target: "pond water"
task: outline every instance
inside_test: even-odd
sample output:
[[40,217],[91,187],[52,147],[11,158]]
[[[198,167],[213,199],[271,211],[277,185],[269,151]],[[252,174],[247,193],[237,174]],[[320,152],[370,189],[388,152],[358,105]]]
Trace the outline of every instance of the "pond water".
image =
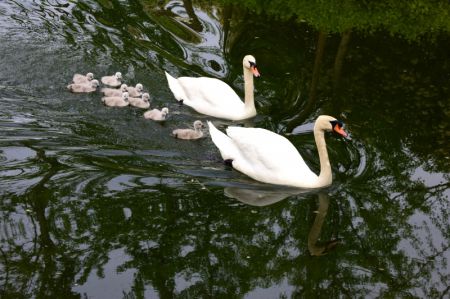
[[[346,46],[340,34],[321,35],[306,23],[279,20],[264,14],[255,14],[240,6],[184,1],[139,1],[67,0],[1,1],[0,5],[0,298],[182,298],[401,297],[448,298],[450,275],[449,167],[450,157],[450,36],[443,34],[434,39],[411,42],[379,30],[371,35],[353,32]],[[169,135],[174,128],[191,126],[194,119],[211,120],[222,129],[231,124],[270,129],[287,137],[298,149],[309,166],[318,174],[319,163],[312,132],[313,121],[320,114],[330,114],[344,121],[349,140],[326,135],[333,174],[333,185],[322,190],[297,190],[258,183],[223,164],[218,151],[208,136],[198,141],[178,141]],[[242,56],[253,53],[262,76],[254,81],[258,116],[242,123],[213,119],[176,102],[165,81],[164,70],[175,76],[212,76],[226,81],[243,97]],[[143,110],[106,108],[100,101],[101,94],[72,94],[65,89],[74,74],[92,72],[98,77],[121,71],[127,84],[142,83],[150,93],[153,107],[169,106],[170,118],[162,124],[143,119]]]

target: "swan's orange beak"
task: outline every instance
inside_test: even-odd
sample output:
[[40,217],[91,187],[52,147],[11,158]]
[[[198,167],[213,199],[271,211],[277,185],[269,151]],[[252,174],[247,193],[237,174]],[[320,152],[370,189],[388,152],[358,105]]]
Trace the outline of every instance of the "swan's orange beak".
[[336,124],[334,127],[334,131],[343,136],[343,137],[347,137],[347,134],[339,124]]
[[255,77],[260,77],[260,74],[256,66],[256,65],[252,66],[250,68],[252,72]]

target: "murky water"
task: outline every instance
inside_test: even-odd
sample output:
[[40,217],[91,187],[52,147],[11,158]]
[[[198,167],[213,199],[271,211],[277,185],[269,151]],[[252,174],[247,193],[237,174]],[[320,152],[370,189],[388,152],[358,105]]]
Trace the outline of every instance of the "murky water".
[[[2,298],[158,298],[181,297],[193,298],[362,297],[413,297],[444,298],[449,296],[450,267],[449,226],[450,39],[446,34],[431,42],[409,42],[382,32],[372,35],[352,34],[339,72],[336,61],[341,35],[327,35],[323,58],[318,59],[318,33],[305,24],[284,22],[248,12],[242,7],[185,1],[4,1],[0,2],[0,294]],[[194,119],[211,119],[175,102],[166,82],[164,70],[174,75],[211,76],[225,80],[243,97],[242,56],[251,53],[256,57],[262,76],[254,82],[258,116],[237,125],[263,127],[288,136],[313,170],[318,173],[319,163],[311,130],[315,117],[326,113],[344,120],[351,139],[345,140],[326,135],[334,177],[332,186],[323,190],[305,191],[263,185],[225,166],[209,137],[196,141],[178,141],[169,135],[174,128],[191,126]],[[71,94],[65,88],[73,74],[91,71],[98,77],[121,71],[128,84],[142,83],[151,94],[153,107],[169,106],[171,118],[163,124],[144,120],[142,110],[106,108],[100,101],[100,94]],[[233,122],[214,120],[221,128]]]

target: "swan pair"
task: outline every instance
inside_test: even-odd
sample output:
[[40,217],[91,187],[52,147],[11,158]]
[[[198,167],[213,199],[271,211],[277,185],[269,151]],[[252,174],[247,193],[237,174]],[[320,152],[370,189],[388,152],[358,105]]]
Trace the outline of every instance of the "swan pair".
[[[208,120],[209,133],[213,142],[219,150],[223,159],[228,162],[237,170],[258,181],[266,183],[303,188],[320,188],[332,184],[332,173],[324,136],[325,131],[333,131],[345,137],[348,135],[342,128],[343,124],[332,116],[322,115],[317,118],[314,128],[314,135],[320,159],[320,172],[318,176],[308,167],[299,153],[289,140],[282,136],[273,132],[259,128],[228,127],[225,134],[219,130]],[[253,76],[259,77],[255,58],[248,54],[243,60],[245,99],[244,104],[230,86],[218,79],[202,77],[198,78],[186,77],[174,78],[166,72],[166,77],[170,89],[177,100],[191,107],[199,113],[230,120],[241,120],[254,117],[256,113],[253,91]]]

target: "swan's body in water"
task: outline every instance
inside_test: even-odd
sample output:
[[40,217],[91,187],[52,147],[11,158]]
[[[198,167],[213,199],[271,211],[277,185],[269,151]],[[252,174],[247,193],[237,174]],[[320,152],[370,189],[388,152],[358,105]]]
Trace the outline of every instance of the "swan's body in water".
[[79,74],[74,74],[72,82],[76,84],[80,84],[87,83],[93,80],[94,78],[94,74],[90,72],[85,75]]
[[144,113],[144,118],[146,119],[150,119],[156,121],[162,121],[166,120],[169,111],[167,107],[165,107],[160,110],[156,109],[149,110]]
[[120,72],[116,72],[114,75],[110,76],[104,76],[101,78],[101,82],[106,85],[113,87],[118,87],[122,84],[121,79],[122,81],[122,75]]
[[121,97],[123,93],[128,91],[128,87],[126,84],[122,84],[119,89],[113,88],[102,88],[101,91],[105,96],[109,97],[113,97],[113,96],[117,97]]
[[253,76],[259,77],[259,73],[256,66],[256,60],[252,55],[246,55],[243,60],[243,67],[245,86],[245,104],[230,86],[218,79],[205,77],[181,77],[176,79],[166,72],[166,76],[170,89],[177,100],[191,107],[200,113],[223,119],[236,120],[241,120],[250,118],[256,116],[256,109],[254,103],[254,93]]
[[128,88],[128,92],[130,97],[141,97],[143,93],[143,85],[141,83],[137,83],[135,87],[129,86]]
[[104,97],[103,96],[102,101],[106,106],[115,107],[125,107],[129,105],[128,97],[129,97],[128,93],[126,92],[125,92],[119,97]]
[[91,93],[96,91],[99,85],[99,84],[98,80],[95,80],[95,79],[87,83],[77,84],[73,83],[68,85],[67,88],[70,91],[74,93]]
[[130,103],[130,105],[135,106],[133,107],[148,109],[150,106],[150,97],[148,93],[144,93],[142,96],[142,98],[138,97],[129,97],[128,99]]
[[201,129],[202,129],[204,125],[203,124],[200,120],[196,120],[193,125],[194,125],[194,129],[179,129],[173,130],[172,134],[175,138],[184,139],[198,139],[202,137],[203,137],[203,133]]
[[303,188],[318,188],[327,186],[332,183],[332,174],[324,136],[325,131],[334,131],[346,137],[346,132],[342,129],[342,123],[331,116],[322,115],[317,118],[314,127],[314,135],[320,159],[320,175],[318,176],[310,170],[297,150],[288,139],[271,131],[259,128],[228,127],[225,134],[220,131],[210,122],[208,122],[209,130],[212,140],[219,150],[223,159],[230,162],[235,169],[258,181],[266,183]]

